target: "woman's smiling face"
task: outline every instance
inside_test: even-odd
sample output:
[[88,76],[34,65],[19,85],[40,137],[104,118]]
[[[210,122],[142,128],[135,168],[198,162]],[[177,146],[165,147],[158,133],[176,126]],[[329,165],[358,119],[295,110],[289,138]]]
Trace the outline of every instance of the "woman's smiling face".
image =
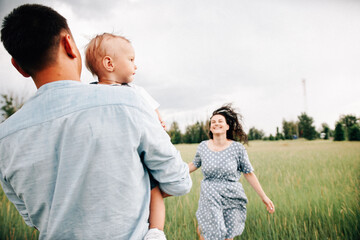
[[217,114],[212,117],[210,121],[210,131],[214,134],[212,135],[219,134],[226,134],[227,130],[229,130],[229,126],[226,122],[226,121],[225,117],[219,114]]

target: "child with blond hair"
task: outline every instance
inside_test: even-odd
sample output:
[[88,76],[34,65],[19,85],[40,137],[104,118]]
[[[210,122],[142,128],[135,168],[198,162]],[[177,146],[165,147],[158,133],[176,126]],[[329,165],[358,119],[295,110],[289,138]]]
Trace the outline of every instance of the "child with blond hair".
[[[132,83],[134,79],[135,72],[138,68],[135,64],[135,55],[134,50],[129,40],[124,37],[108,33],[104,33],[93,38],[88,44],[85,51],[86,62],[86,66],[93,75],[97,76],[99,82],[95,82],[92,84],[104,84],[118,86],[131,87],[143,97],[156,112],[160,122],[164,129],[166,128],[165,124],[158,110],[159,105],[150,95],[145,89]],[[163,231],[165,220],[165,207],[163,199],[163,195],[155,179],[154,180],[150,173],[151,191],[150,212],[149,221],[149,230],[144,239],[145,240],[167,240]]]

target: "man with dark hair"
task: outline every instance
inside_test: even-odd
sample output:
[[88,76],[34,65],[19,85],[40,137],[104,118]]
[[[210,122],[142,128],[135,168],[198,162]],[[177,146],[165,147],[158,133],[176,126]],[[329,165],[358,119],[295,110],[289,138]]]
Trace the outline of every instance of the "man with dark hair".
[[[33,75],[35,72],[40,70],[55,63],[59,44],[62,36],[67,34],[72,38],[66,19],[55,11],[50,8],[46,8],[40,5],[34,5],[26,4],[10,13],[7,17],[4,18],[1,33],[1,40],[3,43],[5,48],[13,58],[12,62],[19,71],[19,67],[21,64],[22,73]],[[81,72],[81,59],[77,47],[75,50],[78,59],[80,70]],[[33,15],[36,14],[36,19]]]
[[154,112],[140,96],[130,88],[122,87],[118,88],[85,84],[80,83],[81,65],[81,57],[66,22],[65,18],[49,7],[34,4],[21,6],[15,9],[4,19],[1,31],[1,38],[6,50],[10,53],[14,67],[25,77],[31,76],[38,90],[35,94],[21,109],[0,125],[0,182],[5,193],[9,199],[13,203],[28,225],[39,229],[41,239],[142,239],[148,230],[148,224],[150,193],[148,169],[159,183],[160,189],[165,193],[178,196],[187,193],[191,187],[191,181],[187,164],[183,162],[178,152],[171,143],[170,139],[157,120]]

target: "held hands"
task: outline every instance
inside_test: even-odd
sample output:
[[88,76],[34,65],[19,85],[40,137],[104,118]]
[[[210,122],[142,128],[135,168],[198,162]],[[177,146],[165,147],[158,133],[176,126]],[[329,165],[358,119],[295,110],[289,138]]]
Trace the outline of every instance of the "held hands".
[[265,196],[262,201],[263,201],[263,202],[266,206],[268,212],[271,214],[275,212],[275,207],[272,201],[266,196]]

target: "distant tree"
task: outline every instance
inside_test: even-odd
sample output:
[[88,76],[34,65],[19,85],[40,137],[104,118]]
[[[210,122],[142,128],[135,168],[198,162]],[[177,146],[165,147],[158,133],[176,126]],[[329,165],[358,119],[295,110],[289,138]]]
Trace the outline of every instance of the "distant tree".
[[354,115],[349,114],[347,115],[341,115],[339,121],[344,125],[345,129],[345,134],[348,139],[349,139],[349,129],[353,126],[358,124],[359,119]]
[[20,99],[13,96],[11,95],[13,94],[2,94],[1,97],[0,104],[2,105],[0,109],[2,111],[1,115],[3,116],[3,120],[5,120],[8,118],[23,106],[24,102],[24,101],[22,98]]
[[205,130],[206,128],[205,124],[201,122],[196,122],[195,124],[187,126],[186,129],[183,139],[184,143],[199,143],[204,140],[208,140],[208,136]]
[[341,122],[346,126],[344,127],[348,128],[356,124],[357,124],[358,120],[358,118],[354,115],[352,115],[348,114],[350,115],[341,115],[340,118],[340,122]]
[[349,126],[348,133],[348,140],[351,141],[360,141],[360,126],[357,124],[355,124],[350,127]]
[[322,130],[321,132],[325,134],[324,139],[329,139],[331,130],[330,131],[330,126],[329,128],[328,124],[324,123],[322,123]]
[[181,143],[182,137],[182,135],[178,124],[175,120],[171,125],[169,130],[168,133],[171,139],[171,141],[173,144],[177,144]]
[[271,141],[274,141],[275,139],[273,135],[271,134],[270,134],[268,139]]
[[183,142],[186,143],[195,143],[195,129],[193,125],[188,125],[187,127],[186,125],[185,134],[183,136]]
[[317,134],[314,126],[313,125],[313,118],[312,118],[305,113],[302,113],[299,117],[298,115],[299,122],[298,124],[300,137],[303,137],[308,140],[313,140],[315,139]]
[[283,133],[282,135],[279,131],[279,127],[276,128],[276,133],[275,140],[284,140],[284,138]]
[[199,130],[199,142],[206,140],[210,139],[209,138],[208,134],[209,132],[209,121],[206,121],[205,123],[201,121],[200,124],[198,132]]
[[286,139],[293,139],[297,134],[297,124],[295,122],[291,121],[289,121],[283,120],[282,125],[283,133],[283,137]]
[[340,122],[337,122],[335,127],[334,136],[334,141],[344,141],[345,139],[345,132],[343,126],[344,125]]
[[251,128],[250,129],[248,135],[248,140],[260,140],[264,137],[265,133],[264,134],[263,130],[259,130],[254,127],[253,127]]
[[203,125],[204,130],[206,134],[207,140],[209,136],[210,123],[210,120],[207,120]]

